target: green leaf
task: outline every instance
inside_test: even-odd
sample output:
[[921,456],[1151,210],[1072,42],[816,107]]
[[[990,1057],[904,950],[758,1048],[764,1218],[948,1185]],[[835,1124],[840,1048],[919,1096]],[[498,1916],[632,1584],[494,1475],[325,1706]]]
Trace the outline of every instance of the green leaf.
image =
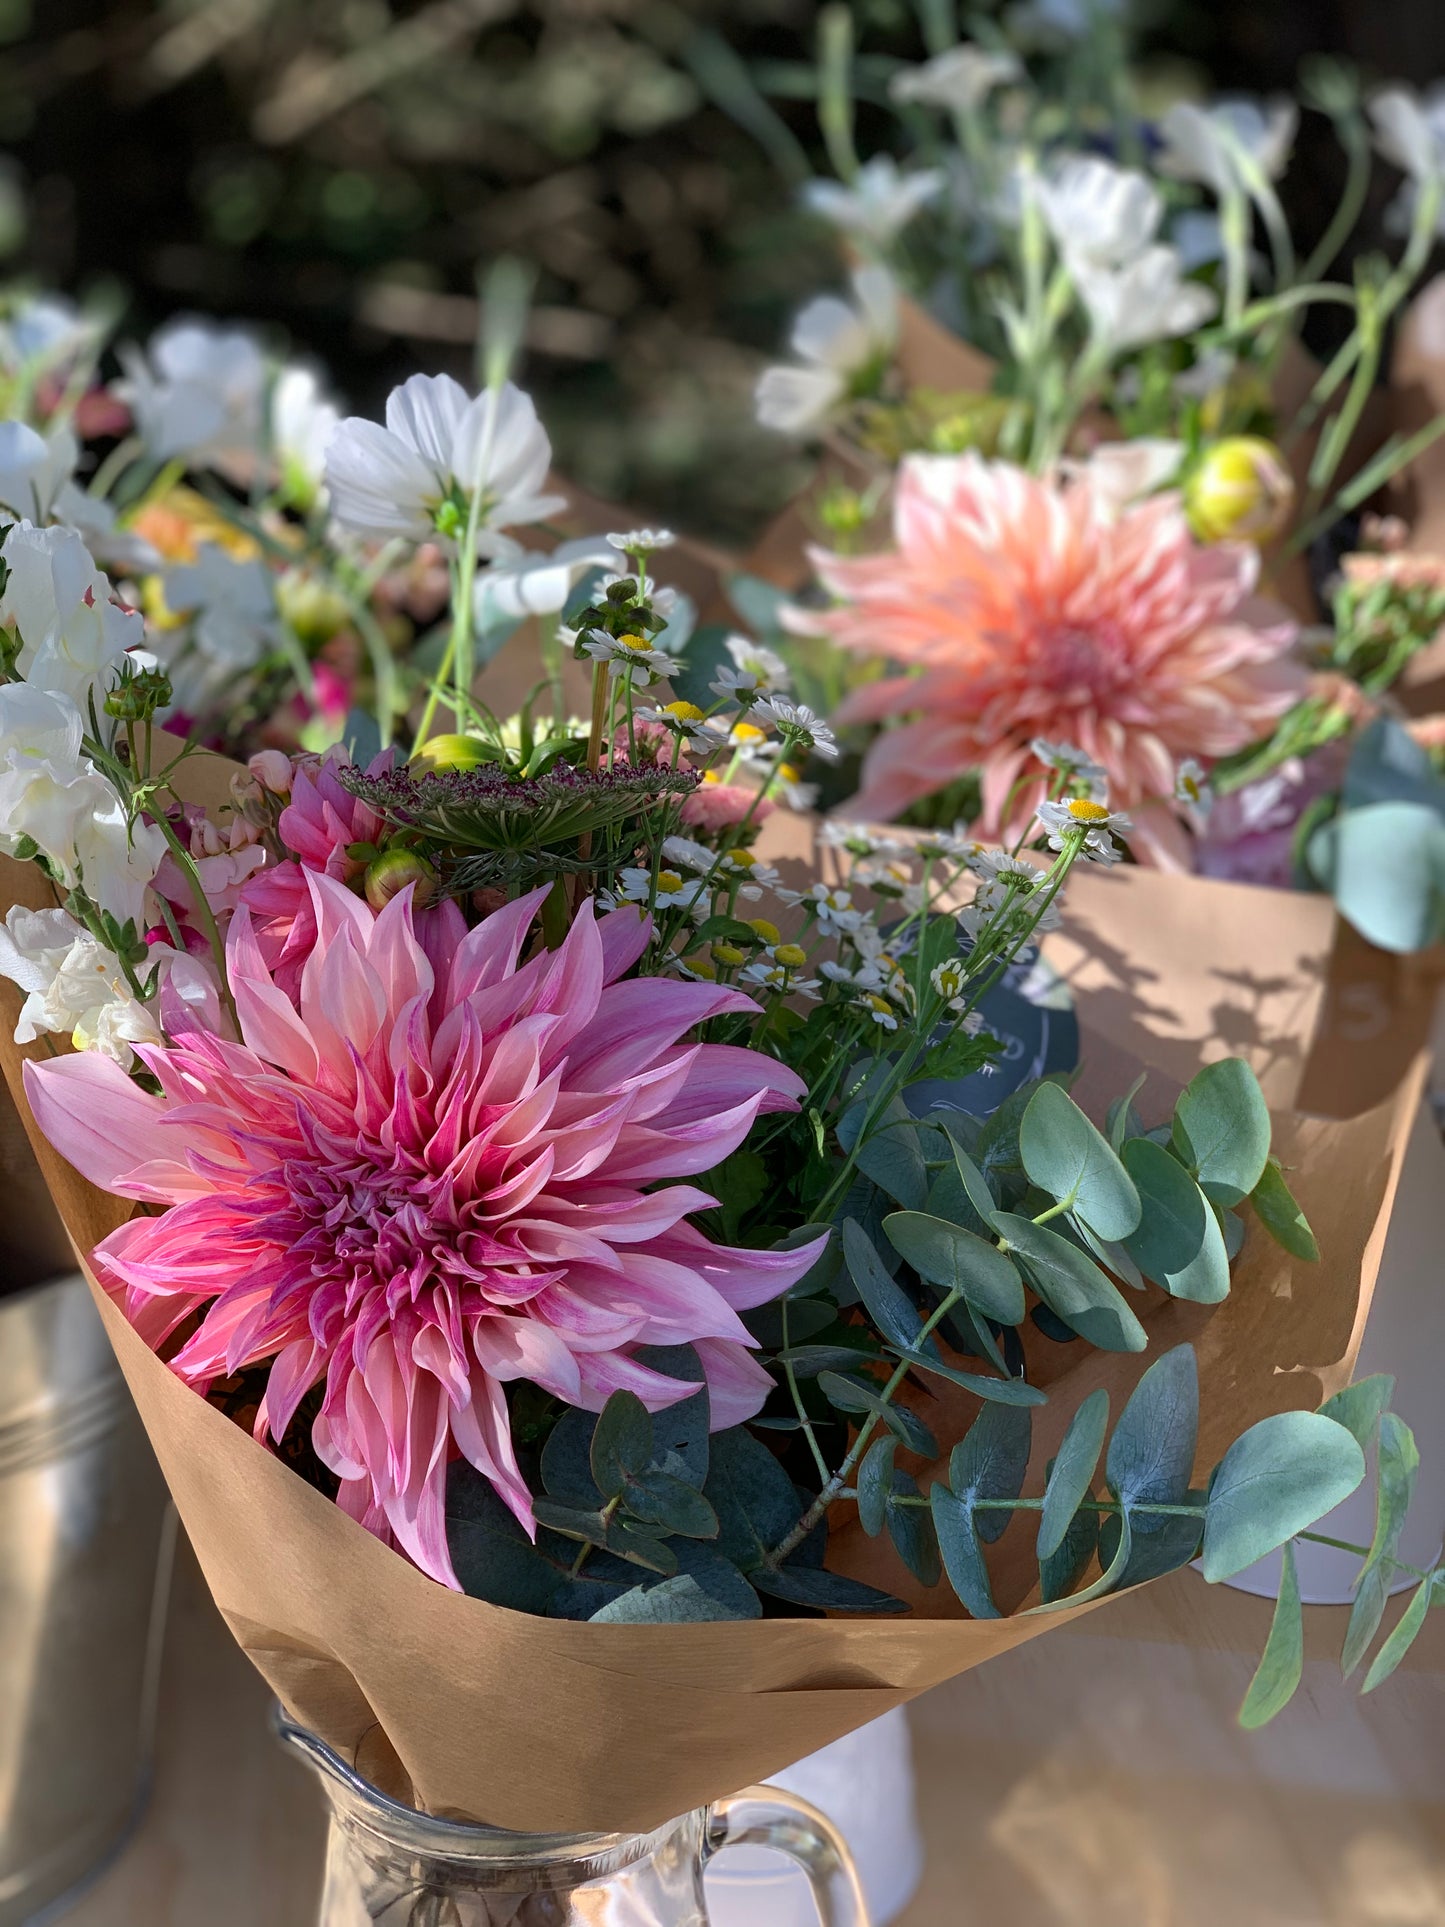
[[639,1398],[633,1392],[622,1390],[610,1395],[596,1423],[589,1452],[592,1477],[604,1498],[613,1499],[622,1495],[629,1477],[649,1465],[653,1457],[654,1437],[652,1418]]
[[1285,1707],[1295,1692],[1302,1677],[1304,1654],[1303,1620],[1293,1544],[1286,1543],[1276,1604],[1266,1645],[1239,1712],[1239,1724],[1250,1731],[1263,1726]]
[[792,1347],[778,1354],[779,1360],[792,1366],[795,1376],[801,1379],[816,1377],[825,1370],[845,1372],[865,1362],[881,1362],[882,1354],[875,1351],[866,1343],[846,1344],[840,1342],[836,1344],[811,1344]]
[[1209,1198],[1226,1206],[1236,1206],[1252,1193],[1265,1171],[1270,1148],[1271,1128],[1268,1110],[1254,1072],[1244,1060],[1234,1056],[1203,1067],[1181,1094],[1174,1111],[1172,1138],[1175,1149]]
[[1346,809],[1312,834],[1307,851],[1309,868],[1334,895],[1340,915],[1373,944],[1399,955],[1428,947],[1445,935],[1445,826],[1434,803],[1393,801]]
[[1110,1102],[1106,1118],[1106,1131],[1111,1147],[1117,1155],[1122,1155],[1123,1144],[1131,1137],[1142,1135],[1144,1128],[1138,1113],[1133,1109],[1134,1101],[1147,1079],[1147,1072],[1141,1072],[1125,1095]]
[[591,1471],[590,1446],[597,1420],[594,1415],[569,1407],[561,1415],[548,1437],[542,1453],[540,1468],[543,1485],[548,1496],[559,1503],[584,1511],[600,1509],[604,1497],[598,1490]]
[[1063,1544],[1080,1504],[1091,1490],[1109,1419],[1109,1393],[1100,1387],[1086,1397],[1075,1412],[1066,1431],[1046,1485],[1037,1541],[1037,1554],[1041,1562],[1047,1561]]
[[973,1508],[940,1483],[933,1483],[930,1493],[930,1505],[944,1570],[956,1594],[974,1618],[989,1619],[1001,1617],[993,1599],[988,1571],[978,1536]]
[[1396,1670],[1421,1630],[1433,1598],[1440,1575],[1433,1572],[1420,1582],[1400,1619],[1382,1644],[1364,1679],[1361,1690],[1365,1693],[1372,1691]]
[[589,1615],[594,1623],[696,1623],[758,1619],[763,1609],[755,1591],[734,1567],[709,1547],[693,1546],[680,1549],[684,1569],[673,1577],[630,1589]]
[[889,1275],[871,1241],[856,1220],[848,1218],[842,1224],[842,1240],[846,1263],[863,1305],[880,1333],[898,1346],[913,1347],[917,1340],[922,1321],[908,1294]]
[[984,1399],[1007,1404],[1037,1406],[1047,1403],[1047,1394],[1021,1378],[993,1376],[961,1370],[944,1364],[941,1360],[898,1347],[888,1347],[894,1354],[916,1368],[942,1378]]
[[[640,1346],[631,1354],[638,1363],[669,1376],[699,1386],[697,1392],[652,1415],[654,1460],[700,1489],[705,1485],[709,1466],[710,1402],[703,1369],[695,1349],[689,1345]],[[675,1465],[669,1461],[670,1454],[682,1463]]]
[[[971,1507],[979,1500],[993,1501],[1018,1497],[1027,1471],[1031,1440],[1031,1420],[1028,1408],[988,1403],[979,1413],[962,1441],[954,1448],[950,1458],[949,1487],[957,1498]],[[979,1517],[977,1532],[984,1543],[992,1543],[1002,1536],[1013,1514],[1009,1510],[992,1508]]]
[[1264,1173],[1251,1194],[1251,1201],[1260,1220],[1271,1237],[1290,1254],[1306,1262],[1318,1262],[1319,1249],[1308,1222],[1285,1181],[1279,1161],[1272,1156],[1268,1159]]
[[1110,1561],[1117,1544],[1117,1533],[1121,1516],[1131,1520],[1132,1546],[1115,1583],[1120,1589],[1144,1583],[1187,1565],[1198,1553],[1204,1522],[1204,1492],[1190,1493],[1185,1501],[1196,1508],[1189,1516],[1151,1514],[1135,1509],[1121,1515],[1105,1515],[1100,1531],[1100,1560]]
[[793,1604],[829,1611],[869,1614],[907,1612],[906,1604],[890,1594],[824,1569],[787,1565],[778,1570],[762,1567],[748,1575],[757,1589]]
[[1024,1291],[1016,1268],[997,1247],[961,1228],[923,1213],[899,1212],[886,1217],[883,1228],[897,1252],[931,1284],[949,1291],[956,1291],[982,1315],[1004,1325],[1018,1325],[1025,1315]]
[[719,1524],[715,1511],[703,1494],[689,1482],[655,1466],[649,1466],[643,1473],[629,1476],[624,1487],[623,1504],[632,1519],[662,1527],[668,1532],[695,1539],[714,1539],[718,1534]]
[[898,1440],[890,1435],[874,1439],[858,1468],[856,1480],[857,1502],[860,1522],[868,1536],[877,1537],[884,1529],[886,1507],[893,1488],[894,1461]]
[[1185,1343],[1160,1356],[1143,1374],[1122,1411],[1109,1445],[1105,1474],[1110,1489],[1127,1511],[1140,1511],[1133,1524],[1137,1534],[1147,1534],[1162,1524],[1168,1515],[1148,1515],[1149,1504],[1177,1505],[1187,1501],[1198,1433],[1199,1403],[1197,1364],[1192,1346]]
[[930,1509],[914,1504],[899,1503],[899,1499],[912,1499],[918,1496],[917,1482],[900,1470],[893,1474],[893,1491],[886,1509],[886,1521],[889,1537],[900,1558],[913,1577],[926,1589],[937,1585],[941,1575],[940,1552]]
[[1068,1226],[1068,1230],[1099,1263],[1131,1289],[1142,1291],[1145,1287],[1145,1281],[1138,1267],[1124,1244],[1102,1239],[1080,1220],[1071,1215],[1063,1221]]
[[1111,1351],[1141,1351],[1147,1346],[1147,1334],[1115,1285],[1089,1257],[1049,1227],[1014,1213],[1000,1213],[996,1222],[1010,1249],[1018,1252],[1041,1299],[1065,1323],[1098,1348]]
[[1344,1639],[1341,1655],[1341,1674],[1347,1678],[1356,1670],[1369,1648],[1382,1621],[1389,1597],[1391,1570],[1382,1562],[1373,1567],[1358,1580]]
[[566,1576],[566,1566],[548,1555],[547,1544],[564,1547],[569,1564],[576,1546],[543,1533],[535,1545],[510,1509],[499,1499],[489,1481],[466,1461],[458,1458],[448,1469],[446,1485],[446,1528],[448,1548],[459,1585],[467,1595],[519,1611],[543,1615]]
[[983,1173],[948,1124],[944,1124],[951,1144],[958,1174],[967,1197],[975,1213],[984,1226],[991,1225],[993,1215],[998,1207],[997,1201]]
[[1395,1390],[1395,1378],[1388,1374],[1375,1374],[1351,1384],[1324,1402],[1319,1409],[1322,1414],[1345,1426],[1363,1449],[1368,1449],[1375,1441],[1380,1416],[1388,1406]]
[[1313,1524],[1358,1487],[1366,1472],[1363,1451],[1347,1429],[1319,1413],[1292,1411],[1271,1415],[1257,1422],[1232,1445],[1215,1471],[1207,1502],[1203,1554],[1203,1574],[1209,1582],[1230,1578]]
[[716,1549],[742,1571],[749,1574],[797,1522],[804,1510],[790,1477],[773,1453],[742,1426],[713,1435],[711,1464],[706,1493],[721,1523]]
[[937,1443],[926,1425],[910,1410],[893,1402],[885,1402],[878,1391],[863,1385],[856,1380],[828,1372],[820,1374],[817,1382],[820,1389],[836,1409],[872,1415],[888,1427],[909,1450],[930,1458],[937,1455]]
[[1086,1570],[1097,1548],[1099,1537],[1099,1515],[1092,1510],[1080,1509],[1069,1523],[1063,1540],[1056,1551],[1040,1563],[1041,1600],[1045,1604],[1052,1604],[1064,1598]]
[[1142,1208],[1139,1227],[1123,1242],[1146,1276],[1162,1285],[1171,1273],[1182,1272],[1193,1263],[1203,1248],[1210,1211],[1202,1190],[1174,1156],[1146,1138],[1137,1136],[1126,1143],[1121,1156],[1138,1190]]
[[1078,1593],[1060,1594],[1028,1610],[1027,1616],[1041,1615],[1086,1603],[1108,1592],[1117,1585],[1130,1559],[1133,1543],[1129,1514],[1118,1515],[1119,1535],[1116,1548],[1106,1567],[1093,1582]]
[[921,1211],[926,1204],[929,1187],[928,1173],[918,1138],[918,1125],[900,1099],[895,1099],[858,1151],[857,1167],[903,1209]]
[[1044,1083],[1035,1091],[1020,1126],[1020,1151],[1027,1176],[1061,1202],[1068,1202],[1075,1213],[1101,1237],[1113,1241],[1127,1239],[1140,1222],[1140,1200],[1128,1173],[1106,1140],[1068,1094],[1056,1084]]
[[673,1551],[651,1532],[630,1530],[625,1522],[537,1498],[533,1507],[536,1523],[566,1537],[606,1550],[631,1563],[669,1577],[677,1571],[678,1561]]

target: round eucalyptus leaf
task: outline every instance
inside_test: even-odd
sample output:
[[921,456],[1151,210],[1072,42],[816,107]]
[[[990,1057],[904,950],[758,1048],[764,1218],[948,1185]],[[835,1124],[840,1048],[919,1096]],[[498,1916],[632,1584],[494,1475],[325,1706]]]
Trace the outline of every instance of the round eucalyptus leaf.
[[1111,1146],[1060,1085],[1045,1082],[1038,1087],[1028,1105],[1020,1129],[1020,1148],[1026,1175],[1058,1201],[1068,1200],[1076,1214],[1100,1237],[1112,1241],[1125,1240],[1140,1222],[1140,1201],[1128,1173]]
[[1215,1471],[1206,1507],[1203,1559],[1204,1578],[1212,1582],[1232,1577],[1319,1520],[1357,1488],[1365,1475],[1365,1459],[1359,1445],[1346,1428],[1319,1413],[1295,1411],[1274,1414],[1256,1423],[1232,1445]]
[[1238,1205],[1254,1190],[1265,1170],[1270,1151],[1271,1121],[1255,1073],[1242,1058],[1232,1057],[1205,1066],[1182,1092],[1175,1107],[1172,1132],[1173,1147],[1207,1196],[1226,1206]]

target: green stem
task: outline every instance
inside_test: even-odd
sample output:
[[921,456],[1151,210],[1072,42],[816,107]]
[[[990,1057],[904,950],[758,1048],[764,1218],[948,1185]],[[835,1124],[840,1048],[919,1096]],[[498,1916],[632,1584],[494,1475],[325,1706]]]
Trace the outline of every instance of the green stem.
[[187,881],[201,927],[213,954],[218,973],[220,997],[238,1038],[241,1034],[240,1020],[228,981],[224,943],[191,854],[183,845],[164,810],[156,810],[153,818],[167,842],[171,852]]

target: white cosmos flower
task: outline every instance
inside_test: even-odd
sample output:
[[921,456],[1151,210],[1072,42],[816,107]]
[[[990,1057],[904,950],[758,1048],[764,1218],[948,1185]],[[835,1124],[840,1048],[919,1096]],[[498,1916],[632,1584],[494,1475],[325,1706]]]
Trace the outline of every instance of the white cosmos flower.
[[189,635],[165,631],[156,640],[163,650],[174,634],[181,646],[167,663],[177,708],[197,715],[221,698],[237,676],[254,667],[277,643],[280,625],[273,574],[260,559],[237,560],[215,543],[203,543],[198,550],[195,562],[172,569],[165,578],[166,605],[177,615],[190,616]]
[[1223,98],[1206,107],[1178,101],[1164,113],[1159,128],[1165,143],[1156,163],[1160,172],[1177,179],[1200,183],[1219,197],[1236,190],[1250,191],[1249,175],[1241,166],[1241,155],[1267,180],[1278,179],[1288,161],[1298,123],[1298,107],[1284,98],[1261,102],[1244,97]]
[[899,324],[897,287],[887,270],[872,263],[856,270],[852,276],[853,302],[836,295],[820,296],[802,309],[794,323],[789,345],[798,365],[768,367],[760,377],[755,390],[756,417],[763,426],[788,434],[803,434],[819,426],[861,381],[881,370],[897,344]]
[[303,364],[292,364],[279,371],[270,395],[270,433],[272,449],[283,478],[294,497],[303,502],[313,501],[323,484],[327,448],[341,421],[340,411],[315,370]]
[[1137,258],[1154,239],[1162,217],[1163,201],[1157,189],[1143,174],[1095,156],[1069,155],[1033,186],[1046,225],[1066,260],[1100,268],[1117,268]]
[[922,63],[898,71],[889,82],[889,95],[895,102],[924,104],[960,114],[972,114],[996,87],[1021,79],[1025,71],[1017,55],[1010,50],[996,51],[971,42],[964,42]]
[[177,320],[153,334],[145,353],[130,345],[118,351],[126,378],[116,384],[116,393],[127,402],[150,455],[162,461],[177,457],[226,468],[238,457],[252,457],[261,444],[267,370],[262,350],[249,331],[223,328],[205,320]]
[[1183,279],[1178,254],[1165,244],[1154,244],[1117,270],[1078,262],[1073,269],[1075,283],[1097,339],[1114,356],[1155,341],[1187,335],[1216,312],[1217,299],[1207,287]]
[[476,580],[475,601],[478,623],[482,627],[538,616],[561,614],[578,582],[592,570],[610,570],[617,559],[609,541],[599,537],[584,537],[563,542],[549,553],[520,550],[497,561]]
[[804,204],[854,239],[880,250],[887,249],[923,206],[936,197],[947,181],[942,169],[902,171],[891,156],[879,154],[859,169],[850,186],[831,180],[809,181],[803,189]]
[[43,434],[20,420],[0,421],[0,510],[41,523],[49,518],[59,495],[73,475],[79,451],[75,435],[64,426]]
[[82,707],[91,691],[103,692],[110,672],[128,649],[141,645],[145,635],[142,615],[121,607],[111,599],[111,586],[75,530],[63,527],[38,528],[23,520],[10,528],[0,552],[9,570],[0,600],[0,623],[13,629],[22,643],[16,664],[21,675],[36,689],[60,693]]
[[94,354],[104,332],[103,324],[60,297],[47,295],[20,299],[0,322],[0,371],[12,376],[27,372],[43,372],[67,366]]
[[167,850],[160,830],[140,824],[131,835],[120,797],[81,752],[83,725],[79,710],[69,698],[22,683],[0,685],[0,848],[13,855],[26,837],[51,861],[65,887],[81,884],[102,909],[141,925],[145,891]]
[[544,519],[566,505],[564,497],[542,493],[551,463],[551,446],[530,398],[510,382],[472,398],[451,376],[415,375],[392,392],[387,402],[385,426],[352,416],[341,423],[326,452],[326,476],[334,518],[348,527],[375,538],[433,539],[438,531],[438,513],[446,507],[447,534],[458,540],[464,534],[470,497],[479,488],[482,496],[477,548],[484,553],[496,550],[499,530]]

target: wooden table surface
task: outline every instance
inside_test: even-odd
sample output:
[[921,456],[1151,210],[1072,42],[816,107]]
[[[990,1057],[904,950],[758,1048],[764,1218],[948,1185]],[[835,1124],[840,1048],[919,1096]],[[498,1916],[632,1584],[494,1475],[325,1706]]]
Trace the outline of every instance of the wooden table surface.
[[[1297,1701],[1270,1730],[1248,1736],[1232,1720],[1268,1624],[1269,1605],[1181,1572],[1036,1641],[916,1701],[911,1712],[928,1862],[923,1885],[900,1927],[1445,1927],[1445,1613],[1435,1613],[1400,1674],[1364,1701],[1337,1676],[1342,1610],[1308,1608],[1308,1672]],[[314,1927],[324,1826],[317,1789],[276,1748],[266,1728],[267,1689],[226,1635],[187,1550],[179,1561],[166,1659],[155,1793],[142,1828],[124,1855],[65,1918],[69,1927]]]

